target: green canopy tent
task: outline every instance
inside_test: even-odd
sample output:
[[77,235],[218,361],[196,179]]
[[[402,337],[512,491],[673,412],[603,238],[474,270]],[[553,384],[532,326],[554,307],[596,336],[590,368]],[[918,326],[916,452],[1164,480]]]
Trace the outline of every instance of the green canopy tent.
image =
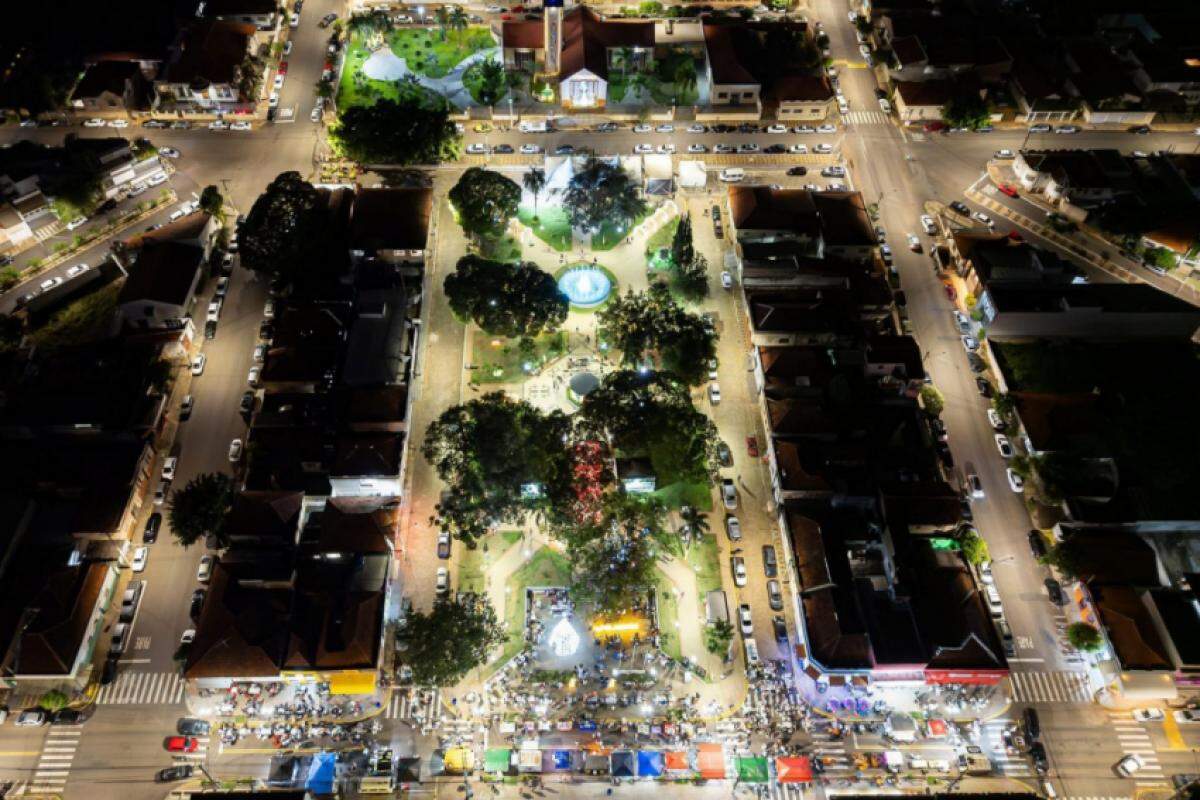
[[766,783],[768,779],[768,764],[766,758],[756,757],[737,757],[736,764],[739,783]]
[[510,771],[512,763],[512,753],[510,749],[504,748],[492,748],[485,751],[484,770],[489,773],[500,774],[506,774]]

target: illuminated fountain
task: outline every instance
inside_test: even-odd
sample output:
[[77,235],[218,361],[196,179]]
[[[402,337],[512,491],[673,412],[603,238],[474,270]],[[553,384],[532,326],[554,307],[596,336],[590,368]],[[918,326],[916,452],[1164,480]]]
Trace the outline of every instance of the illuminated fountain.
[[606,271],[596,266],[582,265],[569,268],[558,280],[558,287],[568,298],[571,305],[580,308],[590,308],[598,306],[607,300],[613,290],[613,281]]

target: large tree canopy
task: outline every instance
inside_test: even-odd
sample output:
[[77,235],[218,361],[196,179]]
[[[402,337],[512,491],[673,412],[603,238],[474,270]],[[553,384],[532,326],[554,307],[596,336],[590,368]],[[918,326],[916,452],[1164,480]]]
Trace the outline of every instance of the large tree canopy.
[[988,124],[990,120],[990,108],[986,100],[980,97],[977,92],[964,92],[953,97],[942,107],[942,117],[947,125],[956,128],[976,129]]
[[579,171],[573,175],[561,199],[573,226],[587,232],[596,232],[604,225],[628,225],[645,210],[646,206],[639,193],[639,187],[620,166],[603,161],[592,159]]
[[572,493],[568,446],[572,422],[559,411],[545,414],[524,401],[513,400],[498,391],[445,410],[428,428],[422,452],[449,486],[437,508],[437,523],[471,546],[496,523],[523,511],[554,508]]
[[237,231],[242,264],[256,272],[271,276],[280,276],[290,280],[325,270],[324,257],[329,251],[325,198],[319,190],[301,178],[299,172],[287,172],[279,174],[257,199]]
[[472,166],[465,171],[449,194],[463,229],[469,235],[487,239],[501,236],[512,217],[516,216],[521,195],[521,189],[515,182],[500,173]]
[[665,287],[657,284],[645,292],[629,292],[613,301],[598,314],[604,334],[622,354],[623,363],[630,365],[637,364],[653,352],[659,355],[664,369],[671,372],[690,385],[698,385],[705,380],[709,361],[715,357],[716,335],[708,321],[698,315],[687,312],[674,301]]
[[461,318],[470,318],[488,334],[511,337],[533,337],[545,330],[554,330],[566,320],[570,301],[559,289],[554,277],[530,263],[505,263],[486,260],[474,255],[467,255],[458,262],[455,272],[446,276],[444,288],[452,310]]
[[381,99],[371,106],[352,106],[341,113],[339,123],[331,134],[348,156],[358,161],[367,163],[432,164],[456,160],[460,154],[461,140],[452,121],[447,107],[428,109],[414,98],[403,98],[399,101]]
[[400,659],[411,667],[415,684],[444,686],[456,683],[472,669],[486,662],[489,651],[504,639],[504,631],[487,599],[476,595],[461,595],[454,598],[441,598],[436,601],[430,613],[410,612],[396,637],[404,649]]
[[643,593],[654,584],[657,559],[670,535],[664,528],[665,511],[657,499],[637,496],[615,491],[606,496],[594,521],[562,527],[556,534],[566,542],[575,575],[571,591],[577,600],[591,602],[599,612],[619,612],[629,607],[631,600]]
[[608,374],[600,386],[585,397],[578,415],[580,428],[591,436],[608,442],[614,449],[626,452],[647,452],[660,479],[706,481],[711,478],[711,465],[716,464],[717,432],[713,423],[693,406],[687,388],[667,374],[659,373],[645,375],[626,370]]
[[225,533],[226,519],[234,498],[234,492],[231,477],[222,473],[206,473],[197,476],[188,482],[185,487],[172,492],[168,505],[169,518],[173,535],[182,546],[187,547],[211,534],[223,545],[228,543]]

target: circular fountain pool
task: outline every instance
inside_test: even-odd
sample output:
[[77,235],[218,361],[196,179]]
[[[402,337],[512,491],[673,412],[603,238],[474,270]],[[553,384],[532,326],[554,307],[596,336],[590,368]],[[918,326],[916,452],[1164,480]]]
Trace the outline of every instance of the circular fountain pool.
[[558,279],[558,287],[568,298],[571,305],[582,308],[590,308],[602,304],[611,294],[613,287],[613,280],[603,268],[587,265],[568,268]]

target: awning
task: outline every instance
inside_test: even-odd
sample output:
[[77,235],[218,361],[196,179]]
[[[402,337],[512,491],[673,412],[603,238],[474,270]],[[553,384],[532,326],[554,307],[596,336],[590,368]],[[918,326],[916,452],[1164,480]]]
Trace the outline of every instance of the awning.
[[585,758],[584,769],[586,773],[593,774],[608,774],[610,770],[610,757],[606,754],[590,754]]
[[377,672],[373,670],[338,672],[329,674],[329,690],[332,695],[364,695],[373,694],[376,689]]
[[643,751],[637,752],[637,772],[640,777],[657,777],[661,776],[664,770],[664,757],[662,751]]
[[948,733],[948,726],[944,719],[929,719],[927,726],[928,728],[927,735],[931,738],[940,738],[945,737]]
[[335,773],[336,753],[316,753],[313,758],[305,782],[305,789],[315,794],[332,794],[335,780]]
[[524,747],[518,751],[518,767],[520,772],[541,772],[542,768],[542,754],[540,749]]
[[687,771],[691,771],[688,755],[686,751],[669,751],[665,753],[665,766],[666,770],[674,772]]
[[1124,700],[1172,700],[1177,698],[1178,692],[1172,675],[1164,672],[1123,672],[1118,675],[1117,687]]
[[512,757],[512,750],[505,748],[491,748],[486,751],[485,756],[484,771],[491,773],[507,773],[511,767]]
[[613,752],[611,756],[611,772],[614,777],[633,777],[635,774],[635,757],[632,751],[624,750]]
[[775,762],[777,779],[779,783],[795,783],[812,782],[812,776],[811,761],[806,757],[778,757]]
[[474,768],[474,755],[472,751],[466,748],[460,747],[446,749],[444,756],[444,764],[446,772],[465,773]]
[[725,775],[725,764],[724,751],[722,745],[713,743],[703,743],[698,746],[698,756],[697,763],[701,778],[707,779],[723,779]]
[[572,759],[573,751],[562,749],[557,750],[546,750],[542,751],[542,768],[543,772],[556,771],[563,771],[572,769]]
[[758,757],[740,757],[736,760],[738,779],[744,783],[766,783],[768,779],[768,767],[766,758]]

